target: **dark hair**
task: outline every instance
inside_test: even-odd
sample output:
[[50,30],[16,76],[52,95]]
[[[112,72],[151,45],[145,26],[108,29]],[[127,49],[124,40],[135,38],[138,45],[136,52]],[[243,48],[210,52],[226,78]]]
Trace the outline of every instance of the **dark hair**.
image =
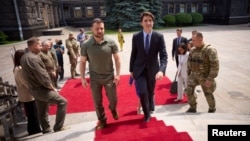
[[[186,54],[187,50],[187,46],[186,43],[182,43],[184,42],[180,43],[177,49],[180,48],[182,48],[184,50],[183,54]],[[179,54],[180,54],[179,50],[178,53]]]
[[193,30],[192,33],[192,34],[196,34],[197,32],[197,30]]
[[84,28],[80,28],[79,31],[84,31]]
[[62,45],[62,40],[58,40],[59,41],[55,44],[59,45]]
[[176,31],[178,31],[182,32],[182,28],[177,28]]
[[26,50],[20,49],[16,51],[14,55],[14,67],[13,71],[14,71],[16,67],[21,66],[21,65],[20,61],[22,56],[24,55],[25,51]]
[[154,22],[155,18],[154,15],[150,12],[143,12],[140,17],[140,21],[142,22],[143,18],[146,16],[150,16]]
[[95,18],[92,22],[91,26],[93,26],[94,23],[104,23],[104,21],[100,18]]

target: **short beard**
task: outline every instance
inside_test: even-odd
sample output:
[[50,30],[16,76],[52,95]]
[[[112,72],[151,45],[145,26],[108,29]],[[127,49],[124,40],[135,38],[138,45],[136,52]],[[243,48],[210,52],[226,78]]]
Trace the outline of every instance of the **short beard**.
[[103,39],[104,35],[105,34],[100,34],[102,33],[98,34],[94,34],[95,39],[96,38]]

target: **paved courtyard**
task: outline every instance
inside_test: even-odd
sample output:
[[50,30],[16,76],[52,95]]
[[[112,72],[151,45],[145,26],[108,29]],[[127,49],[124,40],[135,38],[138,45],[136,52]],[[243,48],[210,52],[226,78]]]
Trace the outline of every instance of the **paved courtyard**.
[[[207,114],[208,106],[202,92],[198,96],[198,105],[197,114],[186,114],[185,112],[188,108],[188,104],[178,104],[162,106],[158,106],[153,116],[163,120],[167,123],[173,125],[180,131],[188,131],[192,138],[196,141],[207,141],[207,124],[246,124],[250,125],[250,78],[249,74],[250,70],[250,39],[250,27],[246,24],[242,25],[206,25],[191,27],[183,27],[183,36],[190,38],[191,36],[191,31],[195,29],[203,33],[205,43],[211,44],[211,46],[216,48],[218,52],[220,64],[220,70],[217,79],[217,89],[215,93],[216,104],[217,110],[215,114]],[[32,137],[23,137],[19,140],[28,140],[32,138],[35,140],[57,140],[64,136],[69,140],[77,141],[82,139],[93,140],[94,133],[93,128],[96,122],[96,117],[94,112],[89,112],[85,113],[68,114],[64,125],[73,127],[70,130],[59,133],[54,133],[47,135]],[[13,63],[10,52],[11,47],[14,46],[18,49],[22,49],[26,48],[26,41],[22,41],[22,42],[10,45],[0,46],[0,76],[11,84],[15,84],[13,73]],[[175,28],[169,28],[171,29],[160,30],[158,31],[164,34],[168,55],[168,62],[166,74],[172,80],[176,71],[176,66],[171,56],[172,42],[173,38],[176,37]],[[121,74],[129,74],[129,62],[131,47],[131,41],[133,33],[124,33],[125,39],[125,46],[123,51],[119,53],[121,58]],[[41,41],[49,38],[54,39],[62,39],[64,42],[68,35],[69,32],[73,32],[76,36],[78,32],[78,28],[67,27],[63,27],[63,34],[59,36],[41,36]],[[59,85],[63,86],[65,82],[70,76],[70,67],[67,54],[64,55],[65,77],[64,81],[60,81]],[[118,43],[116,34],[110,34],[109,37],[114,39]],[[50,116],[51,125],[54,125],[54,116]],[[27,133],[19,131],[20,132],[19,137],[27,135]],[[81,134],[73,133],[80,130],[85,132]]]

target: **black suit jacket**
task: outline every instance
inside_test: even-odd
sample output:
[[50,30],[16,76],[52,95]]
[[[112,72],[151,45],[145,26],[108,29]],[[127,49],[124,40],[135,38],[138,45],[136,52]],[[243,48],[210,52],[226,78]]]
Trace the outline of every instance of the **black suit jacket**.
[[[178,54],[177,49],[179,44],[178,43],[178,39],[177,41],[178,37],[177,37],[173,40],[172,49],[172,57],[174,57],[178,56]],[[183,37],[181,37],[181,39],[180,43],[184,42],[185,43],[187,44],[187,38]]]
[[154,79],[156,74],[158,71],[162,71],[165,76],[165,72],[167,64],[167,57],[168,59],[164,38],[165,37],[161,34],[153,31],[151,36],[150,47],[148,54],[146,52],[144,48],[144,40],[143,31],[142,31],[133,35],[132,42],[132,48],[130,60],[130,66],[129,71],[133,73],[133,77],[136,79],[138,78],[145,68],[146,68],[151,79]]

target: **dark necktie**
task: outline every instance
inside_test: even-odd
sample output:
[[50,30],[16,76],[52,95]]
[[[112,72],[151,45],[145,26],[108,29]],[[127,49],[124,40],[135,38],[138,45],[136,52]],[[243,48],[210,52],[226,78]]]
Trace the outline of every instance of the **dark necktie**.
[[150,47],[149,42],[149,34],[147,34],[146,37],[145,48],[147,54],[148,52]]
[[179,36],[178,41],[178,46],[181,42],[181,38]]

